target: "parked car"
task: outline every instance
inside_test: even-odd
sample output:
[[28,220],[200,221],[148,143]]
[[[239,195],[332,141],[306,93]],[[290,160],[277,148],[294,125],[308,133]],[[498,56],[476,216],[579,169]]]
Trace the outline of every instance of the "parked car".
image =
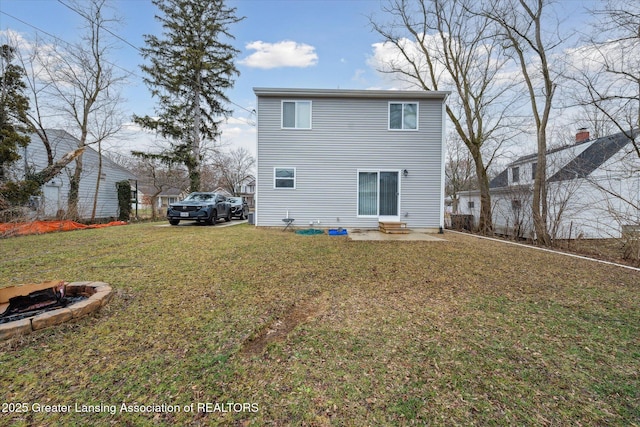
[[249,209],[248,205],[244,197],[230,197],[227,199],[231,205],[232,217],[236,217],[243,220],[248,217]]
[[231,221],[231,205],[225,196],[221,194],[212,192],[193,192],[180,202],[170,204],[167,210],[167,218],[171,225],[177,225],[183,220],[194,220],[198,222],[203,222],[214,226],[219,218],[224,218],[226,222]]

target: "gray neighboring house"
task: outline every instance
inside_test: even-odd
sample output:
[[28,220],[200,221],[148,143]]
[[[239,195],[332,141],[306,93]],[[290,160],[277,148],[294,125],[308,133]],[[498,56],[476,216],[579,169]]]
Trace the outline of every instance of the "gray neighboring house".
[[257,98],[257,172],[255,225],[260,226],[282,226],[286,217],[295,219],[294,226],[334,227],[376,229],[379,221],[398,221],[406,223],[408,228],[422,228],[437,231],[443,226],[445,101],[450,92],[253,88]]
[[[41,219],[58,218],[65,218],[66,214],[69,188],[69,182],[75,168],[75,162],[71,161],[57,176],[46,183],[42,188],[42,195],[34,199],[32,205],[32,215]],[[136,178],[134,174],[102,155],[102,170],[96,208],[96,219],[105,219],[116,218],[119,210],[116,183],[124,180],[134,181]],[[83,171],[81,177],[79,193],[79,214],[82,219],[90,219],[92,213],[98,177],[99,153],[88,145],[83,154]],[[23,167],[35,171],[40,170],[47,166],[47,155],[44,145],[36,134],[32,134],[30,143],[21,154],[22,158],[18,163]],[[79,141],[64,130],[46,130],[52,146],[54,161],[58,160],[65,154],[78,148]]]

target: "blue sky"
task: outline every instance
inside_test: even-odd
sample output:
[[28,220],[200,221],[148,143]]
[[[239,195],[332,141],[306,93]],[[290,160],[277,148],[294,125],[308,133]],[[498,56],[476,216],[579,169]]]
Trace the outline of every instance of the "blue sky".
[[[237,16],[245,16],[243,21],[230,28],[235,37],[234,45],[240,50],[237,66],[241,73],[228,96],[236,105],[231,106],[236,121],[232,120],[224,137],[232,144],[251,145],[251,129],[242,129],[242,121],[251,119],[251,114],[238,106],[251,110],[256,106],[252,87],[362,88],[380,87],[381,82],[375,70],[366,63],[372,52],[372,44],[380,40],[370,28],[368,16],[380,12],[381,2],[377,0],[230,0],[227,5],[237,8]],[[47,41],[51,39],[47,33],[67,42],[76,41],[81,33],[82,18],[57,0],[2,0],[0,7],[0,30],[10,29],[21,33],[27,38],[32,38],[36,32]],[[160,25],[153,17],[158,12],[150,0],[121,0],[113,2],[124,23],[113,31],[134,46],[144,46],[143,34],[160,34]],[[124,69],[135,73],[124,91],[126,114],[154,115],[154,101],[142,81],[139,66],[142,60],[137,50],[123,42],[118,41],[120,48],[113,52],[112,61]]]
[[[234,45],[241,51],[237,59],[240,72],[233,89],[227,93],[232,102],[233,116],[223,130],[223,141],[231,147],[241,146],[255,152],[255,128],[247,124],[252,118],[250,111],[256,106],[252,87],[294,87],[360,89],[375,88],[391,88],[393,82],[376,72],[372,59],[375,54],[374,44],[381,41],[381,37],[373,32],[369,23],[369,15],[383,16],[381,0],[229,0],[228,5],[237,8],[237,16],[245,16],[243,21],[231,27],[230,31],[235,35]],[[66,42],[77,41],[81,33],[82,18],[57,0],[2,0],[0,6],[0,31],[9,29],[21,33],[29,40],[37,34],[50,42],[54,36]],[[123,20],[122,25],[112,30],[134,47],[144,46],[143,34],[160,34],[162,28],[153,16],[158,12],[150,0],[113,0],[116,12]],[[126,114],[153,115],[155,103],[141,79],[142,73],[139,68],[142,60],[138,51],[126,43],[117,41],[120,46],[110,59],[121,68],[134,73],[123,94],[127,101],[124,109]],[[584,5],[590,1],[563,0],[559,4],[568,20],[580,19]]]

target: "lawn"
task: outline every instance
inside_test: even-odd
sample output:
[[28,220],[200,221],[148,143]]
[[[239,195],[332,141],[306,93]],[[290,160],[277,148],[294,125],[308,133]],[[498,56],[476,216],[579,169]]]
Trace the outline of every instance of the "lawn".
[[242,225],[231,227],[162,227],[148,223],[135,225],[0,240],[0,286],[57,279],[108,281],[116,295],[99,313],[73,323],[41,331],[0,345],[0,425],[342,425],[346,426],[415,425],[640,425],[640,272],[445,232],[445,242],[352,242],[343,237],[305,236]]

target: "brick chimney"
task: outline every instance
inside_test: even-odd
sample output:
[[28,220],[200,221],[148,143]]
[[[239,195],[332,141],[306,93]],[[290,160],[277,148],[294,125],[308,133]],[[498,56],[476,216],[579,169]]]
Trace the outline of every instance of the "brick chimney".
[[587,128],[579,128],[577,132],[575,138],[575,143],[578,144],[583,143],[589,141],[590,137],[590,134]]

